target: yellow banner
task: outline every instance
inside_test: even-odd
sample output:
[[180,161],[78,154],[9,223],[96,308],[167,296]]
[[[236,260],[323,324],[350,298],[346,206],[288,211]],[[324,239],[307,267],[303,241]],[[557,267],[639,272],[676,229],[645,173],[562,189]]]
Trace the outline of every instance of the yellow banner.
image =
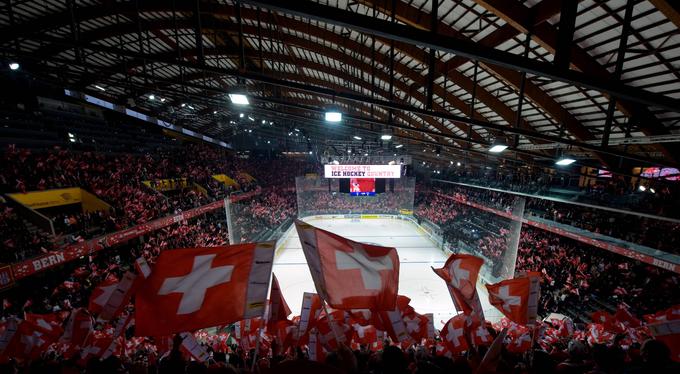
[[380,217],[377,215],[361,215],[361,219],[377,219]]
[[401,209],[400,210],[400,214],[405,215],[411,215],[413,214],[413,210]]
[[232,186],[238,187],[238,183],[228,176],[224,174],[220,174],[216,175],[211,176],[217,180],[227,185]]
[[82,199],[81,188],[65,188],[63,189],[55,189],[43,191],[34,191],[26,193],[18,193],[8,194],[9,197],[24,205],[34,209],[39,209],[58,206],[81,203]]
[[145,185],[158,191],[168,191],[181,189],[189,186],[185,177],[181,179],[162,179],[151,181],[142,181]]

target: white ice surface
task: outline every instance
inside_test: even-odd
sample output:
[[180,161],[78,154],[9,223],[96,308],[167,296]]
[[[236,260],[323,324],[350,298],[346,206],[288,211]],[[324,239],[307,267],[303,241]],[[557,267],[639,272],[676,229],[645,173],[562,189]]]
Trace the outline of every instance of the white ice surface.
[[[400,271],[399,294],[409,297],[412,305],[419,314],[434,313],[435,328],[441,328],[441,321],[446,321],[457,313],[445,284],[430,268],[442,267],[448,256],[437,247],[416,224],[398,219],[362,219],[359,223],[346,219],[319,219],[315,218],[307,221],[312,225],[348,238],[357,241],[397,248],[400,261]],[[273,270],[280,284],[284,296],[294,315],[299,315],[302,301],[303,292],[316,292],[297,234],[294,228],[284,240],[284,245],[277,254]],[[497,314],[488,303],[485,290],[478,286],[483,307],[487,313]],[[489,315],[486,319],[493,320],[497,319]]]

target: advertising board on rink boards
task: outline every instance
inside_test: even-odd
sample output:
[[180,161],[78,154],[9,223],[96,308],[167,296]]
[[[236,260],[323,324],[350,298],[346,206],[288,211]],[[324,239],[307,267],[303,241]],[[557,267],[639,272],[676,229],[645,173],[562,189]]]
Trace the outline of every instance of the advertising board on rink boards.
[[324,165],[324,174],[325,178],[374,178],[381,179],[400,178],[401,174],[401,165]]

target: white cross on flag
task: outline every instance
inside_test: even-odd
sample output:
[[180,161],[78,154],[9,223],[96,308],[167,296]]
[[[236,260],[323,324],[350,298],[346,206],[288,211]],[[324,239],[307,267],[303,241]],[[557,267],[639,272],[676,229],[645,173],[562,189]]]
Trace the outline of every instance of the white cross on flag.
[[391,310],[395,309],[398,289],[399,269],[399,259],[395,248],[383,247],[356,242],[314,227],[297,219],[296,225],[304,253],[317,290],[323,299],[333,308],[346,310],[351,309]]
[[447,349],[454,354],[457,354],[462,352],[468,350],[468,344],[465,338],[465,322],[466,318],[464,314],[460,314],[448,320],[442,329],[440,335]]
[[484,320],[483,311],[476,288],[479,271],[485,260],[475,256],[463,254],[453,254],[448,259],[443,268],[432,270],[446,282],[453,302],[457,309],[462,311],[468,315],[476,314],[479,320]]
[[489,295],[489,301],[494,306],[513,322],[523,325],[535,323],[537,303],[537,296],[540,291],[540,285],[537,277],[533,275],[517,278],[505,280],[495,284],[486,284]]
[[265,307],[274,253],[274,242],[218,247],[170,250],[161,252],[151,274],[141,282],[136,296],[135,333],[139,336],[163,336],[178,332],[191,331],[202,328],[222,325],[262,315]]

